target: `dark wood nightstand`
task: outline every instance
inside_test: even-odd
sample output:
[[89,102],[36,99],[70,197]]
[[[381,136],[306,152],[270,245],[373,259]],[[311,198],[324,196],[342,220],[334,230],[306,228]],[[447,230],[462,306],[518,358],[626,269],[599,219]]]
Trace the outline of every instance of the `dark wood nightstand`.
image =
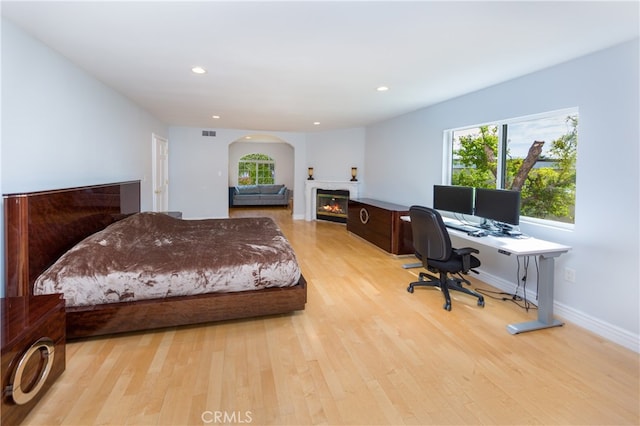
[[65,345],[66,341],[65,324],[65,303],[61,294],[28,297],[0,298],[1,342],[1,376],[2,382],[1,425],[18,425],[65,369]]

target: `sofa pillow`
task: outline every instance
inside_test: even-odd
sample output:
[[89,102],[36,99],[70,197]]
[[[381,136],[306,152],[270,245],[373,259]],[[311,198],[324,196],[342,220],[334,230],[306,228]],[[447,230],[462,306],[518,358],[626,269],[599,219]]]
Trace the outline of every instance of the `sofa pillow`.
[[244,185],[240,186],[236,186],[236,190],[238,194],[257,194],[261,193],[257,185]]

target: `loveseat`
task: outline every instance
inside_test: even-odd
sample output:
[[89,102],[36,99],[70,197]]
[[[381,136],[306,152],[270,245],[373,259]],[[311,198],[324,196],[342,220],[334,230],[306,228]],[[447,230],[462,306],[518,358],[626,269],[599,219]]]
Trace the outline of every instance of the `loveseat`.
[[284,185],[266,184],[260,185],[246,185],[231,187],[229,192],[230,202],[230,206],[249,206],[272,205],[288,205],[290,193],[289,189]]

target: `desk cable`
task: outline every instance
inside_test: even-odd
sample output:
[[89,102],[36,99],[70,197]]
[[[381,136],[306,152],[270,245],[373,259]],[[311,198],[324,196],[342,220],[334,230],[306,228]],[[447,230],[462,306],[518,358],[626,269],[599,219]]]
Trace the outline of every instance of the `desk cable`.
[[[517,283],[515,293],[500,292],[476,288],[475,290],[480,293],[495,300],[510,301],[514,303],[528,312],[531,309],[537,309],[537,306],[531,303],[526,296],[526,287],[528,276],[528,269],[531,256],[517,256]],[[536,268],[536,296],[538,291],[539,277],[539,267],[537,258],[534,257],[534,261]],[[520,272],[521,268],[520,258],[523,257],[523,263],[524,273],[521,278]],[[522,297],[517,294],[522,282]]]
[[[522,294],[524,295],[520,298],[524,303],[524,307],[527,312],[532,306],[526,297],[526,288],[528,273],[529,264],[531,256],[517,256],[517,262],[518,266],[517,271],[517,284],[515,293],[514,297],[517,297],[519,287],[522,282],[523,289]],[[536,266],[536,296],[538,291],[538,282],[539,270],[537,258],[534,257],[534,262]],[[523,257],[523,261],[524,273],[520,280],[520,258]]]

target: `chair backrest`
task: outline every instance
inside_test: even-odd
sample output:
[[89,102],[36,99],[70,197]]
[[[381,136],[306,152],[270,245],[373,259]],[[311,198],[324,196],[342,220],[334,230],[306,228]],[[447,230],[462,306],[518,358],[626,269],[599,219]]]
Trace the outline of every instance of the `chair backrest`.
[[427,207],[419,206],[411,206],[409,210],[410,215],[414,248],[418,257],[424,260],[429,259],[443,261],[447,261],[450,257],[452,253],[452,247],[449,235],[441,216],[438,211]]

